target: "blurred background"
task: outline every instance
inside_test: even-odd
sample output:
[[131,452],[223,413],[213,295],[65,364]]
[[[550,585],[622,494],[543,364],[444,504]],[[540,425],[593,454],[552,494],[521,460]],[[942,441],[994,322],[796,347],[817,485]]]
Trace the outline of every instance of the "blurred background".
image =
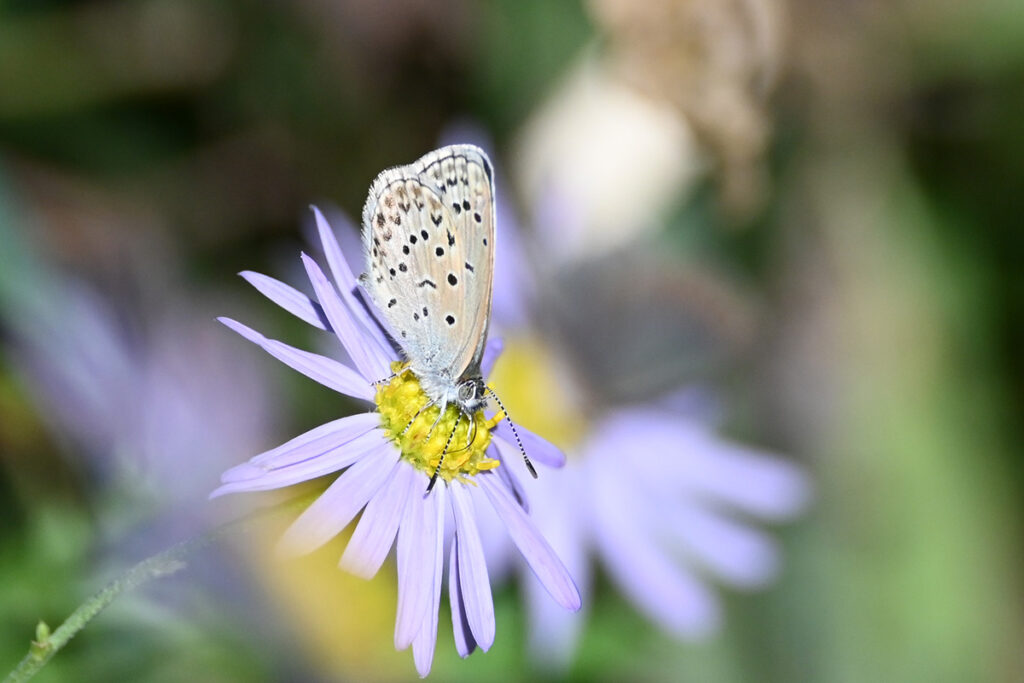
[[[595,562],[591,599],[576,648],[556,663],[534,656],[520,584],[495,574],[498,639],[490,653],[457,659],[444,606],[433,675],[437,680],[1008,681],[1024,678],[1024,594],[1021,546],[1024,482],[1024,5],[1014,0],[817,2],[809,0],[527,0],[469,1],[9,0],[0,3],[0,671],[14,668],[41,618],[53,626],[128,565],[231,516],[231,504],[205,502],[221,471],[328,419],[358,409],[250,348],[213,321],[224,314],[306,349],[321,342],[235,276],[248,268],[300,285],[299,250],[309,249],[310,202],[357,217],[373,176],[463,134],[487,142],[498,170],[498,196],[516,223],[524,262],[497,286],[534,304],[505,318],[564,359],[551,410],[571,403],[577,432],[617,407],[694,395],[723,437],[774,453],[808,481],[809,501],[783,522],[764,527],[780,562],[746,589],[715,585],[721,618],[699,632],[673,633],[639,611]],[[393,652],[394,572],[365,583],[336,570],[341,542],[298,562],[273,559],[278,524],[205,551],[185,571],[121,599],[56,656],[38,680],[232,681],[414,679],[411,655]],[[574,462],[573,434],[558,435]]]

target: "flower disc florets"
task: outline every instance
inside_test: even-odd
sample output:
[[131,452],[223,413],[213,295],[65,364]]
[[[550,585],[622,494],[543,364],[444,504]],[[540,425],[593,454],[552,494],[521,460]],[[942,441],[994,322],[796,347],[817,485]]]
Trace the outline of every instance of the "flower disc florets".
[[457,478],[464,481],[475,474],[496,468],[501,463],[487,457],[486,451],[491,441],[491,430],[504,418],[500,412],[488,420],[481,409],[467,416],[456,405],[448,405],[439,420],[440,408],[437,404],[423,409],[430,401],[429,397],[424,393],[416,376],[405,363],[393,363],[392,368],[397,375],[388,382],[377,387],[375,399],[385,432],[400,450],[403,459],[431,477],[444,452],[444,458],[439,474],[447,483]]

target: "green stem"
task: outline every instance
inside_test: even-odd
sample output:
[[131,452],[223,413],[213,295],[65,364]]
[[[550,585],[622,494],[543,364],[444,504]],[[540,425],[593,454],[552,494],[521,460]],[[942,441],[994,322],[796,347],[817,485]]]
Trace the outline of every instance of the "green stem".
[[263,510],[243,518],[225,524],[206,533],[183,541],[159,553],[139,562],[83,603],[51,634],[44,621],[39,623],[36,630],[36,639],[32,641],[28,652],[16,667],[4,678],[4,683],[21,683],[30,679],[39,672],[48,661],[97,615],[123,593],[154,579],[172,575],[186,567],[186,558],[195,552],[219,540],[230,532],[270,516],[308,504],[308,496],[302,496],[268,510]]

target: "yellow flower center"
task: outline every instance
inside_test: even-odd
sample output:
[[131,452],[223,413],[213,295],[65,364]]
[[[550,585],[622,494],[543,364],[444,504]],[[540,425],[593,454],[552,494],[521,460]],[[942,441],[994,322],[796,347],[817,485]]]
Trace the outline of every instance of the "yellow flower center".
[[491,440],[491,431],[505,416],[500,412],[488,420],[481,409],[469,417],[454,405],[447,406],[442,416],[439,405],[427,406],[430,400],[422,389],[418,379],[406,363],[394,362],[391,369],[397,374],[389,383],[378,385],[375,398],[385,432],[400,450],[402,458],[431,477],[444,454],[439,474],[447,483],[455,479],[463,481],[480,472],[496,468],[501,463],[486,456],[486,450]]

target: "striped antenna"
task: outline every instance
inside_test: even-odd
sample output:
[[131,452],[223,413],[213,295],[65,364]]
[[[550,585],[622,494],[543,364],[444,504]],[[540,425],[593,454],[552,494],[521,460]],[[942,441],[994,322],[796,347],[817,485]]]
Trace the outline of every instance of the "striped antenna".
[[495,399],[504,415],[515,437],[518,446],[522,454],[524,462],[532,477],[536,479],[538,475],[527,454],[516,428],[502,402],[495,392],[488,386],[486,388],[489,394]]

